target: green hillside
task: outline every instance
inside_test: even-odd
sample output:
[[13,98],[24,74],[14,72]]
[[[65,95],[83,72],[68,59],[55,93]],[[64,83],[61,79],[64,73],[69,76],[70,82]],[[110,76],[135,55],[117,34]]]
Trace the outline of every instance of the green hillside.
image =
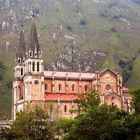
[[10,109],[12,92],[13,68],[14,66],[15,52],[18,42],[18,37],[20,21],[23,20],[25,28],[25,34],[27,45],[28,43],[31,23],[32,7],[34,8],[36,15],[36,22],[39,40],[42,49],[45,62],[45,68],[49,70],[61,70],[91,72],[102,69],[108,65],[109,67],[122,73],[125,79],[126,85],[131,88],[140,86],[139,78],[140,79],[139,69],[140,65],[140,53],[139,55],[140,47],[140,6],[138,0],[121,1],[121,0],[72,0],[23,0],[5,0],[0,2],[0,72],[0,118],[5,118],[10,116]]

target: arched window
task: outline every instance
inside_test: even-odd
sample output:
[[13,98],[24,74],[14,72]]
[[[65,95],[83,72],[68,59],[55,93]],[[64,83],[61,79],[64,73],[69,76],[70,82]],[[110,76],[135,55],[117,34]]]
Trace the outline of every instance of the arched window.
[[72,91],[75,91],[75,86],[76,85],[72,84]]
[[37,71],[39,71],[39,62],[37,62]]
[[32,66],[32,70],[35,71],[35,62],[33,62]]
[[27,70],[29,73],[31,69],[30,68],[31,64],[30,66],[30,62],[26,65],[29,65],[27,66]]
[[32,52],[29,52],[29,57],[33,56],[32,55]]
[[35,51],[35,56],[37,56],[37,53]]
[[86,84],[85,87],[85,93],[88,89],[88,86]]
[[60,83],[58,86],[59,91],[61,91],[62,87],[62,85]]
[[18,59],[18,63],[21,63],[21,59],[19,57]]
[[22,100],[23,99],[22,90],[21,92],[21,87],[20,86],[18,87],[19,93],[19,100]]
[[48,89],[48,84],[45,84],[45,91],[49,90]]
[[114,102],[115,98],[113,97],[111,97],[112,106],[115,106]]
[[31,73],[31,62],[29,62],[29,70]]
[[21,68],[21,75],[23,75],[23,68]]
[[68,112],[67,111],[67,105],[64,105],[64,113]]

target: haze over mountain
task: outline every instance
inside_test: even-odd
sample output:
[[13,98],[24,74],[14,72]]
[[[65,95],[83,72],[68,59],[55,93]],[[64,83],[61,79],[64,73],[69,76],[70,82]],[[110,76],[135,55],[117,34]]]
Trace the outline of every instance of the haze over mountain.
[[36,22],[39,40],[42,49],[45,62],[45,68],[48,70],[75,71],[90,72],[108,67],[109,67],[123,74],[125,83],[128,87],[132,88],[140,86],[140,11],[140,0],[0,0],[0,92],[1,97],[0,100],[0,113],[2,118],[10,115],[10,109],[12,89],[13,71],[16,47],[17,47],[19,34],[20,22],[23,20],[27,46],[28,44],[33,8],[36,16]]

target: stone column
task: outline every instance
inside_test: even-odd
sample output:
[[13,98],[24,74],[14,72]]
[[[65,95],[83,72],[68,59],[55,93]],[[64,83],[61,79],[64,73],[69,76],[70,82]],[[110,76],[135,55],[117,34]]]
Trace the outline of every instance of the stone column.
[[81,74],[79,74],[79,81],[78,88],[78,92],[81,93]]
[[52,73],[52,93],[54,93],[54,80],[55,78],[54,73]]
[[65,85],[66,87],[65,88],[67,94],[68,92],[68,73],[66,73],[66,81]]

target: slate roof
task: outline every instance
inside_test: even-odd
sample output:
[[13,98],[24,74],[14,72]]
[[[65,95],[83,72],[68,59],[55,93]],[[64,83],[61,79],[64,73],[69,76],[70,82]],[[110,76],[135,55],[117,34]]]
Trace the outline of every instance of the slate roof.
[[83,80],[81,79],[90,80],[95,80],[96,78],[96,74],[94,73],[82,73],[78,72],[80,73],[76,72],[65,72],[51,71],[44,71],[45,78],[54,78],[52,77],[59,78],[63,78],[67,79],[65,78],[72,79],[80,79]]
[[34,56],[36,52],[37,56],[39,56],[39,54],[40,50],[41,52],[40,47],[40,45],[39,45],[37,33],[36,28],[35,22],[34,19],[32,23],[30,35],[29,46],[28,50],[33,52]]
[[16,53],[16,58],[21,58],[22,61],[24,56],[25,56],[26,46],[25,42],[24,37],[23,24],[21,24],[21,26],[19,38],[19,43]]

